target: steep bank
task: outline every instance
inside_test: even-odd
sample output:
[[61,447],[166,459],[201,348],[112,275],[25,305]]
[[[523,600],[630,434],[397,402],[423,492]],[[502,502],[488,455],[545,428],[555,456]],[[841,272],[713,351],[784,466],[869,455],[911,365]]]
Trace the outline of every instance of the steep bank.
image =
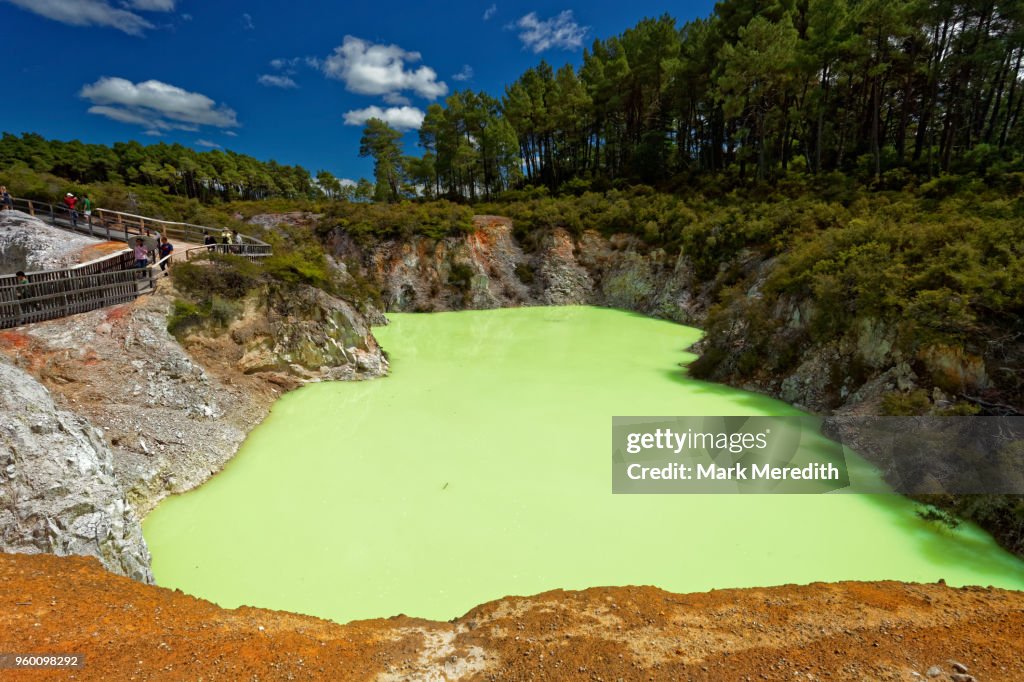
[[[796,680],[937,680],[944,682],[1012,680],[1024,678],[1019,646],[1024,637],[1024,594],[989,588],[952,589],[941,584],[843,583],[675,594],[650,587],[595,588],[577,592],[558,590],[530,597],[509,597],[481,605],[447,624],[399,616],[340,625],[309,617],[246,607],[231,611],[183,594],[110,575],[88,558],[0,556],[0,580],[5,586],[0,622],[5,648],[11,652],[85,654],[84,668],[58,673],[72,679],[247,679],[400,680]],[[19,679],[51,679],[54,673],[19,671]]]
[[0,355],[0,383],[4,388],[0,396],[0,545],[4,551],[66,555],[85,554],[99,557],[107,568],[136,579],[151,582],[150,559],[137,514],[127,501],[115,478],[115,457],[100,431],[83,418],[56,406],[50,393],[27,373],[11,365]]
[[[260,423],[279,394],[310,380],[371,378],[386,373],[387,363],[361,316],[344,302],[311,289],[298,287],[285,298],[260,290],[246,299],[244,313],[225,331],[196,330],[180,342],[166,330],[175,294],[169,280],[161,280],[157,292],[132,303],[0,333],[0,353],[22,370],[18,381],[39,407],[30,413],[16,403],[7,414],[24,422],[33,435],[32,447],[41,452],[64,452],[68,431],[89,434],[96,469],[104,476],[85,479],[42,459],[34,469],[20,468],[25,455],[19,442],[3,441],[0,459],[10,459],[46,500],[46,506],[29,506],[10,481],[4,481],[5,502],[11,515],[3,520],[3,551],[59,551],[59,547],[99,557],[109,570],[149,580],[148,559],[138,523],[165,495],[187,491],[213,476],[233,455],[253,425]],[[132,538],[121,552],[112,550],[104,535],[83,537],[75,531],[100,510],[124,508],[124,536]],[[30,543],[18,529],[28,524],[48,531]],[[35,427],[36,422],[62,424],[71,419],[75,428]],[[80,497],[91,504],[77,504]]]
[[595,231],[585,231],[578,240],[565,230],[556,228],[536,237],[533,244],[522,244],[515,236],[511,219],[495,216],[475,216],[472,234],[438,239],[417,235],[404,240],[381,240],[367,246],[340,228],[327,232],[324,239],[330,255],[378,287],[389,310],[405,312],[426,312],[466,309],[483,309],[520,305],[560,305],[583,304],[625,308],[687,324],[700,323],[711,303],[710,285],[698,281],[688,257],[671,255],[660,249],[647,249],[635,238],[625,234],[607,238]]

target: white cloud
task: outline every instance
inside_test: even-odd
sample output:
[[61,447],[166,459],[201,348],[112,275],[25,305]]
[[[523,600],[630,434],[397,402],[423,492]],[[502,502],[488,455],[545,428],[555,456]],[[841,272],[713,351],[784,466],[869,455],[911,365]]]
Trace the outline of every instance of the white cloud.
[[474,71],[470,65],[464,65],[461,70],[457,73],[451,76],[453,80],[460,81],[467,81],[473,78]]
[[296,73],[296,66],[300,63],[300,58],[296,57],[294,58],[278,58],[271,60],[269,64],[273,69],[281,71],[289,75]]
[[339,182],[342,187],[356,186],[357,182],[351,179],[347,178],[339,178]]
[[165,7],[173,8],[174,0],[140,0],[123,4],[127,9],[112,6],[107,0],[5,0],[9,3],[50,19],[74,26],[103,26],[115,28],[131,35],[141,36],[145,30],[155,27],[148,20],[131,10],[167,11]]
[[329,77],[345,82],[347,89],[356,93],[370,95],[384,95],[408,90],[424,98],[433,99],[449,92],[445,82],[438,81],[436,72],[431,67],[421,66],[414,70],[407,70],[404,63],[420,61],[421,55],[417,52],[409,52],[396,45],[373,44],[352,36],[345,36],[343,42],[321,65],[322,71]]
[[82,87],[79,96],[93,103],[88,112],[126,123],[144,126],[150,131],[173,130],[198,130],[199,125],[221,128],[239,127],[236,112],[224,105],[217,106],[213,100],[199,93],[190,92],[178,87],[154,80],[147,81],[136,84],[122,78],[104,77],[91,84]]
[[258,79],[258,83],[268,87],[275,87],[285,89],[291,89],[298,88],[297,84],[291,77],[281,75],[263,74]]
[[243,13],[241,18],[242,22],[242,26],[244,30],[255,30],[255,25],[251,15],[247,13]]
[[493,17],[497,11],[497,7],[496,4],[492,4],[491,6],[486,9],[483,15],[483,20],[487,21]]
[[530,49],[535,53],[539,53],[551,48],[557,48],[571,50],[580,48],[589,28],[578,24],[574,20],[572,10],[564,10],[556,16],[545,20],[540,20],[534,11],[522,17],[516,22],[515,26],[520,29],[519,37],[525,47]]
[[425,116],[424,112],[417,108],[409,106],[382,108],[374,105],[361,109],[347,112],[344,116],[345,125],[362,126],[370,119],[375,118],[384,121],[398,130],[408,130],[417,129],[421,126]]
[[186,22],[190,22],[193,20],[193,16],[191,14],[185,13],[181,15],[181,19]]
[[122,123],[138,125],[148,128],[147,134],[159,134],[163,131],[172,130],[198,131],[198,127],[191,124],[176,123],[162,120],[140,112],[114,107],[98,105],[89,108],[87,112],[103,116]]
[[231,137],[237,137],[238,135],[236,132],[228,130],[229,131],[224,131],[224,134]]
[[221,145],[215,142],[209,140],[203,139],[199,139],[195,141],[195,145],[217,149],[221,148]]
[[128,0],[125,4],[130,7],[141,11],[148,11],[169,12],[175,9],[176,0]]

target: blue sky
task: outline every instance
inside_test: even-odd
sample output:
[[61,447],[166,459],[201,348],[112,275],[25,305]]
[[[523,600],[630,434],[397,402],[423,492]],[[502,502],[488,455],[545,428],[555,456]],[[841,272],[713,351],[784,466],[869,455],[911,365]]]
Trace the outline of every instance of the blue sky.
[[344,3],[321,0],[268,1],[150,0],[0,0],[0,131],[37,132],[49,138],[104,143],[129,140],[178,142],[201,150],[216,145],[267,160],[327,170],[344,179],[372,175],[372,162],[358,157],[359,121],[376,114],[406,128],[406,153],[416,153],[416,125],[424,108],[457,89],[483,90],[500,97],[504,86],[543,58],[556,67],[568,62],[579,64],[583,50],[595,39],[615,35],[643,18],[668,12],[681,21],[711,13],[710,0],[665,4],[646,0],[569,2],[376,2]]

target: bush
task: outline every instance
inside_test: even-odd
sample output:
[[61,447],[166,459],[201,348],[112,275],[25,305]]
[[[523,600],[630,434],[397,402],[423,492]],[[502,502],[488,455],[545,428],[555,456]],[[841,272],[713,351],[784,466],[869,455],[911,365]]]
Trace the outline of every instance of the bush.
[[325,214],[319,221],[316,230],[321,237],[325,237],[334,230],[341,230],[351,235],[359,242],[365,244],[381,239],[405,239],[420,235],[438,239],[449,236],[468,233],[473,230],[473,209],[447,201],[441,200],[427,203],[404,202],[396,204],[381,203],[377,204],[342,202],[336,202],[327,207]]
[[182,299],[176,299],[172,305],[172,311],[168,318],[167,330],[176,337],[181,338],[188,331],[197,327],[208,325],[221,328],[226,327],[240,315],[243,309],[241,305],[218,296],[214,295],[207,301],[199,305]]
[[928,413],[931,407],[931,402],[926,391],[922,389],[916,389],[908,393],[896,392],[886,393],[882,399],[882,413],[887,416],[919,416]]
[[290,284],[305,284],[330,291],[334,290],[333,280],[323,253],[312,253],[304,251],[275,251],[274,255],[263,260],[266,276],[273,280]]
[[204,312],[197,306],[191,302],[180,299],[173,301],[171,314],[168,316],[167,331],[176,337],[180,337],[187,330],[192,327],[202,323],[205,317]]
[[215,295],[230,300],[236,300],[243,297],[261,282],[260,266],[238,256],[221,254],[211,254],[205,258],[195,261],[176,264],[171,270],[172,278],[176,287],[181,291],[192,295],[203,302],[209,302]]

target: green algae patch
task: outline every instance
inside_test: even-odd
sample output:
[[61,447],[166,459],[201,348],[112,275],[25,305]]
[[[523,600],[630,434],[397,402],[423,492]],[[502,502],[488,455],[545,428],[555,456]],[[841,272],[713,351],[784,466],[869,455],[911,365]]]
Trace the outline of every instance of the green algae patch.
[[620,311],[579,306],[392,316],[392,325],[374,331],[391,358],[391,376],[369,382],[313,384],[282,398],[225,469],[198,490],[165,500],[143,524],[157,582],[230,607],[249,605],[300,612],[342,621],[400,614],[447,620],[478,604],[505,596],[608,585],[653,585],[676,592],[840,580],[891,580],[991,585],[1024,590],[1024,565],[970,524],[953,529],[918,516],[915,503],[893,495],[613,495],[609,468],[612,415],[794,415],[794,408],[762,396],[690,379],[681,366],[694,358],[685,352],[701,331]]

